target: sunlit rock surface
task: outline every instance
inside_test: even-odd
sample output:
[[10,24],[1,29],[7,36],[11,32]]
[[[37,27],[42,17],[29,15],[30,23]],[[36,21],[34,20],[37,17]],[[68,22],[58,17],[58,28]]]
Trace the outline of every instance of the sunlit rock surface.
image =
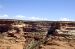
[[[75,37],[75,22],[69,21],[28,21],[20,20],[6,19],[0,19],[0,49],[26,49],[26,48],[32,40],[39,41],[40,41],[40,40],[45,38],[49,30],[49,29],[52,25],[50,24],[56,24],[53,26],[56,26],[55,32],[56,30],[55,36],[52,36],[48,37],[48,38],[45,44],[41,43],[43,44],[39,44],[39,47],[34,48],[37,49],[75,49],[75,41],[74,43],[75,39],[74,41]],[[32,42],[32,44],[31,47],[33,44]]]

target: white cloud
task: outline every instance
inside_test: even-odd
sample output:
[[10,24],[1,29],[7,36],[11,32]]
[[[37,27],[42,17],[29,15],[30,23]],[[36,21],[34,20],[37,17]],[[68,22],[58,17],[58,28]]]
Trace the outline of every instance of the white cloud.
[[4,17],[8,17],[8,15],[6,14],[4,15],[2,16]]
[[13,17],[6,15],[8,14],[3,14],[5,15],[0,15],[0,19],[13,19],[24,20],[37,21],[74,21],[74,20],[67,18],[61,18],[58,20],[52,20],[44,17],[32,16],[29,17],[21,15],[11,16]]
[[61,18],[60,21],[70,21],[70,19],[68,18]]
[[9,18],[7,14],[3,14],[5,15],[0,15],[0,19],[8,19]]
[[26,17],[21,15],[16,15],[16,16],[12,18],[17,19],[18,19],[22,20]]
[[46,18],[34,16],[27,17],[22,15],[17,15],[14,17],[12,18],[15,19],[26,20],[36,21],[39,20],[37,21],[42,20],[49,20]]
[[29,20],[34,20],[32,21],[41,20],[49,20],[47,18],[39,17],[31,16],[33,17],[28,17]]

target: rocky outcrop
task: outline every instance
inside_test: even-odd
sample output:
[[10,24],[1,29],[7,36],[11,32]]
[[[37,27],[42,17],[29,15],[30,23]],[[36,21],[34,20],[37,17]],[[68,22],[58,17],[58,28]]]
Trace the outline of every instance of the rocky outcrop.
[[[55,28],[55,30],[53,29],[52,31],[61,30],[63,34],[64,33],[67,31],[69,33],[74,33],[73,29],[74,31],[75,29],[75,22],[68,21],[70,22],[66,21],[68,22],[64,21],[66,22],[62,21],[27,21],[17,20],[5,19],[1,19],[0,22],[0,49],[24,49],[30,44],[28,43],[32,43],[31,40],[32,42],[34,38],[34,42],[37,41],[38,41],[39,46],[40,44],[39,43],[43,42],[43,41],[47,35],[48,32],[50,32],[50,29]],[[56,33],[58,33],[57,31]],[[53,28],[50,28],[51,27]]]

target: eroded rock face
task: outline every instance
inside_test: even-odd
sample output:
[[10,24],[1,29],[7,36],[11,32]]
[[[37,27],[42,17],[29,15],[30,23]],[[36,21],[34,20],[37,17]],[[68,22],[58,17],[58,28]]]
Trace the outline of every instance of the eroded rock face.
[[45,44],[40,45],[40,49],[75,49],[75,41],[74,43],[75,40],[72,39],[72,40],[65,39],[64,37],[54,37],[54,38],[53,40],[53,36],[51,37],[52,39],[48,39],[47,43]]
[[26,39],[25,38],[23,34],[25,32],[22,31],[23,25],[22,24],[20,25],[17,23],[16,25],[14,21],[13,22],[11,21],[1,21],[3,22],[0,21],[1,22],[0,25],[0,49],[23,49],[25,44]]
[[[39,41],[40,41],[40,40],[45,38],[48,31],[51,26],[52,23],[53,23],[57,24],[53,26],[56,26],[56,29],[54,31],[57,29],[62,30],[63,31],[64,29],[64,31],[68,29],[72,29],[70,30],[74,29],[75,25],[74,26],[75,23],[68,22],[41,22],[43,21],[38,22],[34,22],[30,21],[26,22],[15,20],[10,21],[12,20],[0,20],[0,49],[25,49],[26,47],[29,43],[30,42],[34,39],[34,40]],[[75,48],[75,47],[72,47],[68,46],[68,47],[67,46],[66,43],[63,42],[62,39],[60,42],[58,38],[57,42],[56,40],[54,41],[52,41],[52,38],[51,41],[47,41],[48,44],[50,44],[50,45],[42,45],[43,46],[39,49],[45,49],[43,48],[48,49],[60,49],[62,46],[62,48],[65,49],[65,48],[63,48],[63,47],[64,43],[65,45],[64,47],[66,47],[67,48],[70,47],[71,48]],[[51,45],[52,44],[57,44],[57,46],[53,45]],[[48,37],[50,38],[52,37]],[[38,49],[37,47],[36,49]],[[56,48],[53,48],[54,47]],[[58,47],[60,48],[57,48]]]
[[3,25],[2,23],[0,26],[0,31],[1,33],[6,32],[9,30],[11,30],[11,26],[6,24]]

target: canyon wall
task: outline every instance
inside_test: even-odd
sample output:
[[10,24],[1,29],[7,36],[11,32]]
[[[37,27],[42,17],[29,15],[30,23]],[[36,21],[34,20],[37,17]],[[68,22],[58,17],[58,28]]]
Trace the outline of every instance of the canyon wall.
[[[46,34],[51,30],[49,29],[55,28],[55,30],[61,30],[57,32],[61,33],[59,32],[67,33],[65,32],[71,33],[72,31],[72,33],[75,32],[74,29],[75,31],[75,22],[69,21],[28,21],[16,20],[12,20],[8,19],[8,20],[3,19],[1,20],[0,21],[0,49],[26,49],[26,48],[30,41],[33,41],[33,39],[37,40],[37,41],[46,37]],[[75,33],[73,34],[74,36]]]

